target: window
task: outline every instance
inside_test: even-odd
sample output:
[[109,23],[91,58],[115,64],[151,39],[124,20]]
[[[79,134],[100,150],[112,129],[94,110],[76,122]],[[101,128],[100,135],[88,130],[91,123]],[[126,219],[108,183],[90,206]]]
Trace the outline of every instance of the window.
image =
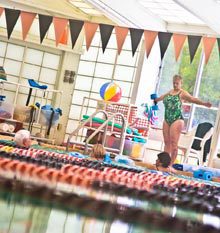
[[[204,64],[204,55],[202,51],[202,45],[199,46],[195,55],[193,62],[190,65],[190,58],[189,54],[188,43],[186,42],[183,48],[181,56],[177,62],[175,60],[173,43],[171,42],[165,54],[162,66],[161,73],[158,86],[158,94],[160,95],[165,93],[172,88],[172,78],[174,74],[180,74],[183,78],[183,89],[187,90],[192,95],[201,99],[205,101],[210,101],[213,105],[212,109],[204,108],[203,106],[188,104],[183,104],[183,114],[186,128],[188,129],[197,125],[202,122],[207,121],[214,125],[217,112],[217,108],[219,103],[219,98],[220,80],[219,76],[220,72],[219,61],[219,56],[218,52],[217,43],[211,55],[207,65]],[[158,112],[159,118],[160,126],[162,126],[164,111],[163,104],[159,104],[161,110]]]
[[[91,98],[100,99],[101,98],[99,92],[101,87],[104,83],[114,81],[121,87],[122,91],[122,97],[120,101],[122,103],[129,103],[131,96],[137,64],[137,61],[139,57],[139,53],[138,48],[133,58],[132,56],[130,35],[128,35],[122,48],[121,55],[117,56],[117,46],[114,32],[111,36],[107,48],[103,54],[100,37],[100,32],[97,32],[94,37],[91,46],[88,51],[86,51],[85,44],[85,41],[83,47],[85,52],[81,56],[78,70],[75,82],[75,88],[73,92],[72,104],[71,111],[69,115],[69,121],[68,125],[74,126],[76,121],[77,123],[82,116],[79,115],[83,102],[83,97],[87,97]],[[84,114],[90,114],[95,112],[95,108],[94,104],[90,101]],[[73,131],[74,127],[71,132],[69,128],[65,138],[67,138],[68,134]]]

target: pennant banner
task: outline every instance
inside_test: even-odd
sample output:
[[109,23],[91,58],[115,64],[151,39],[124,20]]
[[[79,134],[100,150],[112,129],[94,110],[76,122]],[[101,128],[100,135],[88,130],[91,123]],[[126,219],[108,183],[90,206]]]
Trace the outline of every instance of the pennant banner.
[[205,63],[206,65],[208,61],[211,54],[211,53],[216,41],[216,38],[210,37],[203,37],[203,42],[205,57]]
[[[60,43],[67,44],[68,38],[68,21],[71,35],[72,48],[74,47],[83,26],[84,26],[86,45],[86,49],[88,50],[99,25],[103,53],[104,53],[113,30],[115,28],[116,39],[117,43],[118,54],[120,54],[129,30],[130,30],[130,33],[132,52],[133,57],[144,33],[146,54],[148,58],[157,36],[158,36],[161,55],[162,60],[168,47],[170,40],[173,34],[173,40],[175,52],[175,59],[178,60],[180,54],[186,39],[187,35],[178,34],[166,32],[161,32],[124,27],[80,21],[81,20],[66,19],[39,14],[40,43],[42,43],[49,28],[53,21],[54,26],[56,45]],[[0,7],[0,17],[5,9],[6,25],[8,38],[9,40],[19,16],[21,17],[22,31],[23,40],[25,40],[28,33],[33,22],[36,17],[36,13],[32,13],[6,8]],[[215,43],[217,39],[219,54],[220,57],[220,38],[208,37],[203,37],[203,44],[205,56],[205,63],[207,64]],[[201,40],[201,36],[188,35],[188,42],[190,57],[190,62],[192,62]]]
[[20,14],[20,10],[17,10],[5,8],[5,15],[6,19],[7,31],[8,39],[10,39],[11,34],[18,19]]
[[70,31],[72,44],[72,48],[74,48],[76,42],[83,26],[84,22],[82,21],[74,20],[70,19],[69,21],[70,27]]
[[156,38],[158,34],[158,32],[151,31],[145,30],[144,32],[145,44],[145,48],[147,57],[148,59],[148,55],[149,56],[153,45]]
[[66,19],[54,17],[53,20],[54,28],[55,32],[56,46],[58,45],[63,35],[68,23],[68,20]]
[[66,45],[67,45],[68,42],[69,32],[68,26],[65,27],[67,28],[65,28],[60,40],[59,39],[59,43]]
[[103,54],[107,45],[113,30],[114,26],[110,25],[103,24],[99,24],[101,37],[102,45]]
[[4,8],[0,7],[0,16],[1,16],[4,10]]
[[172,34],[172,33],[163,32],[159,32],[158,35],[159,42],[160,46],[161,56],[161,60],[162,60],[169,44]]
[[196,52],[201,40],[201,36],[191,36],[193,35],[189,36],[191,35],[188,36],[188,41],[190,56],[190,62],[191,64],[193,60]]
[[87,52],[91,44],[93,38],[98,27],[98,24],[94,23],[85,22],[84,25],[84,29],[86,42],[86,46]]
[[23,10],[20,15],[21,19],[22,29],[22,33],[23,39],[24,41],[29,31],[34,19],[35,19],[36,15],[36,13],[23,12]]
[[145,30],[139,29],[130,28],[131,43],[132,47],[132,55],[133,57],[135,53],[139,44],[144,31]]
[[186,35],[178,34],[173,34],[173,40],[175,53],[175,57],[176,61],[178,60],[180,53],[183,47],[184,43],[186,39]]
[[115,26],[116,39],[117,43],[118,55],[120,55],[123,45],[128,33],[128,28],[121,27],[117,26]]
[[52,22],[53,18],[52,16],[48,16],[39,14],[39,21],[40,37],[40,43],[42,43],[45,36]]

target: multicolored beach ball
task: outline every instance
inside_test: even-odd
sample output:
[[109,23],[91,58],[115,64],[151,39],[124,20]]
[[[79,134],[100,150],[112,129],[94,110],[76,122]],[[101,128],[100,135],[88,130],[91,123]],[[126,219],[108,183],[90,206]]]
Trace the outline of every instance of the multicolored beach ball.
[[100,89],[100,96],[106,101],[110,101],[117,102],[121,99],[122,93],[120,86],[113,82],[108,82],[104,84],[103,84]]

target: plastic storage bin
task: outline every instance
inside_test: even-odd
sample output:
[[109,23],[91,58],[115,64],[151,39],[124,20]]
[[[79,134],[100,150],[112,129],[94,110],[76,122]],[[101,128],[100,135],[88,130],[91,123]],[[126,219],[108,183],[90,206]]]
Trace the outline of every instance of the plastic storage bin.
[[8,119],[12,118],[14,112],[14,108],[13,104],[5,102],[6,101],[0,101],[0,118],[3,118]]
[[31,109],[30,107],[26,106],[22,106],[16,105],[14,112],[13,118],[18,121],[24,122],[28,122],[30,121]]
[[[125,140],[123,151],[123,155],[127,155],[134,159],[141,160],[143,159],[144,152],[146,143],[137,142],[126,139]],[[120,138],[119,138],[112,136],[106,136],[106,139],[105,146],[111,148],[119,149],[120,143]]]
[[[39,123],[45,126],[49,126],[52,114],[52,110],[49,110],[41,109],[39,121]],[[51,126],[55,126],[57,125],[59,121],[60,113],[59,113],[55,111],[53,116]]]

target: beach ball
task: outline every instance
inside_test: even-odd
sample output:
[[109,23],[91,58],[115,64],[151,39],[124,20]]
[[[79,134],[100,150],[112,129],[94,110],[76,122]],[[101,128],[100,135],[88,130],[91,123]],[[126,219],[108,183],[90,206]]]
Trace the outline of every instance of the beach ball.
[[109,82],[105,83],[101,86],[100,91],[100,95],[104,100],[109,101],[118,102],[121,98],[122,92],[120,86],[113,82]]

